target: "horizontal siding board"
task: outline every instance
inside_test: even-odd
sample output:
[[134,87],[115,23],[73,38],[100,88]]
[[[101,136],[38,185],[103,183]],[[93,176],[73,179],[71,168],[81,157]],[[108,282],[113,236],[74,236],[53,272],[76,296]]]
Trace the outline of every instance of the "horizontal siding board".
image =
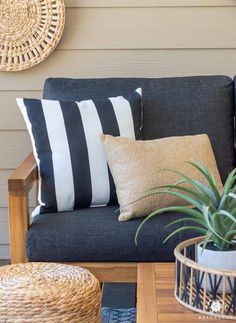
[[8,222],[1,222],[0,220],[0,233],[1,231],[0,238],[0,245],[5,244],[9,244],[9,229]]
[[[2,223],[7,222],[8,224],[8,208],[6,207],[0,207],[0,223]],[[32,213],[34,209],[34,207],[30,207],[30,213]],[[32,218],[29,219],[32,220]]]
[[[8,212],[8,208],[4,207],[0,207],[0,245],[5,245],[9,244],[9,227]],[[31,213],[33,210],[33,208],[31,208],[30,211]]]
[[8,209],[6,208],[0,208],[0,245],[3,244],[9,244],[9,233],[8,216]]
[[3,260],[7,259],[10,259],[10,249],[8,244],[6,245],[0,245],[0,259],[5,259]]
[[[26,156],[31,150],[31,144],[23,121],[15,102],[15,97],[41,97],[43,84],[47,77],[72,77],[76,78],[97,77],[159,77],[219,74],[234,75],[234,66],[236,66],[236,0],[66,0],[67,16],[65,31],[57,50],[44,62],[28,70],[17,73],[0,73],[0,183],[0,259],[9,259],[9,244],[7,198],[7,179],[13,170]],[[31,191],[30,206],[35,206],[35,191]]]
[[0,223],[8,222],[8,208],[0,207]]
[[[128,50],[83,51],[69,51],[57,50],[46,60],[44,64],[40,64],[36,67],[16,74],[8,73],[0,73],[0,82],[2,90],[41,90],[43,86],[44,81],[48,76],[53,77],[72,77],[76,78],[109,77],[158,77],[181,76],[197,75],[224,74],[233,76],[235,72],[234,66],[236,66],[236,50],[222,50],[138,50],[136,51]],[[17,142],[12,144],[11,134],[9,132],[10,138],[7,133],[2,140],[0,135],[0,144],[4,145],[4,152],[6,152],[6,148],[8,141],[10,144],[10,156],[9,154],[10,163],[15,165],[14,158],[18,161],[25,153],[29,151],[29,145],[25,138],[26,134],[20,134],[24,137],[18,140],[19,144],[24,142],[24,148],[17,146]],[[5,159],[4,163],[0,161],[0,167],[7,165]]]
[[66,0],[66,6],[69,7],[98,7],[166,7],[197,6],[236,6],[235,0]]
[[28,133],[25,131],[0,131],[0,144],[1,150],[0,165],[0,169],[15,169],[19,163],[23,161],[26,157],[32,150],[30,141]]
[[16,98],[22,97],[27,98],[41,98],[43,92],[39,91],[30,91],[26,90],[28,91],[0,91],[0,103],[1,101],[0,110],[0,116],[1,114],[0,123],[0,129],[3,130],[10,130],[10,129],[14,130],[25,129],[26,127],[22,116],[18,107],[16,103]]
[[[12,172],[12,170],[6,170],[0,169],[0,208],[4,208],[8,207],[8,192],[7,181]],[[33,188],[30,193],[30,195],[29,202],[31,207],[34,207],[36,204],[36,197],[35,188]],[[0,216],[1,218],[1,214]]]
[[168,8],[67,8],[67,21],[62,39],[59,45],[60,49],[137,49],[144,48],[148,49],[203,48],[236,48],[236,39],[235,35],[236,25],[236,7],[199,7],[193,8],[189,7],[175,8]]

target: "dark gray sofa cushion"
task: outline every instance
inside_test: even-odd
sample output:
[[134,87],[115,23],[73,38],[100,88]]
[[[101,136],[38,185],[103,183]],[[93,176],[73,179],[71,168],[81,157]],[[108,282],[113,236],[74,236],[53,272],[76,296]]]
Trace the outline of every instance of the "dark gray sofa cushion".
[[103,97],[108,95],[115,96],[122,94],[127,94],[135,88],[142,87],[143,91],[144,115],[144,120],[143,135],[144,139],[152,139],[180,135],[189,135],[205,133],[209,135],[216,156],[217,162],[222,179],[224,181],[228,173],[234,166],[234,129],[233,125],[234,109],[234,95],[233,82],[231,78],[224,76],[200,76],[198,77],[162,78],[158,79],[136,78],[88,79],[69,79],[61,78],[49,79],[45,82],[44,93],[44,98],[62,100],[81,100],[90,98],[95,99]]
[[[135,88],[143,87],[144,117],[143,133],[144,139],[151,139],[179,135],[207,133],[211,140],[222,179],[225,180],[228,173],[234,166],[234,129],[233,125],[234,109],[234,97],[233,82],[230,78],[223,76],[209,76],[205,77],[196,77],[153,79],[116,78],[112,79],[48,79],[45,84],[44,91],[44,98],[62,100],[77,100],[101,98],[108,95],[115,96],[128,93]],[[27,254],[30,261],[173,261],[173,250],[177,243],[194,235],[192,232],[180,234],[166,244],[161,244],[169,231],[163,228],[174,219],[181,217],[180,214],[172,213],[166,214],[154,219],[145,225],[140,235],[138,247],[134,245],[134,236],[137,228],[143,219],[137,219],[120,223],[114,213],[115,207],[105,207],[107,208],[88,209],[58,214],[43,214],[35,218],[28,232],[27,243]]]
[[164,245],[162,243],[164,239],[170,231],[164,228],[171,220],[181,217],[181,214],[172,213],[166,214],[153,219],[144,226],[140,234],[137,248],[134,242],[135,233],[139,225],[143,219],[136,219],[125,222],[118,222],[117,216],[114,213],[118,206],[108,206],[108,207],[84,209],[70,212],[58,213],[42,214],[34,218],[33,222],[28,232],[27,241],[27,255],[30,261],[94,261],[101,262],[105,261],[118,262],[173,261],[173,250],[177,243],[194,235],[191,233],[182,233],[172,239]]

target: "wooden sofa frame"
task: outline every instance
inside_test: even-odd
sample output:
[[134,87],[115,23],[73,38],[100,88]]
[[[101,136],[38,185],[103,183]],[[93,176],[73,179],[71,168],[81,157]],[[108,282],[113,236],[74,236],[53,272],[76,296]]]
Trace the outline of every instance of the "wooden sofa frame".
[[[26,235],[30,224],[29,215],[29,193],[33,186],[37,184],[38,172],[36,163],[33,154],[30,154],[17,168],[9,178],[8,181],[9,203],[10,242],[10,255],[12,264],[27,262],[25,243]],[[88,263],[71,262],[70,265],[78,265],[89,270],[102,282],[137,282],[137,263],[131,263],[87,262]]]

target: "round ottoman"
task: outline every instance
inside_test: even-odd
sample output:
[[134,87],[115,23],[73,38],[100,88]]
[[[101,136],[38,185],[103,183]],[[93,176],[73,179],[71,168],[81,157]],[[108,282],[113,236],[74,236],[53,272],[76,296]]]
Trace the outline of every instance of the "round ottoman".
[[0,267],[0,322],[15,322],[20,323],[31,322],[29,323],[55,322],[94,323],[101,322],[101,294],[100,285],[98,281],[88,270],[75,266],[51,263],[25,263],[27,264],[8,265],[10,266]]

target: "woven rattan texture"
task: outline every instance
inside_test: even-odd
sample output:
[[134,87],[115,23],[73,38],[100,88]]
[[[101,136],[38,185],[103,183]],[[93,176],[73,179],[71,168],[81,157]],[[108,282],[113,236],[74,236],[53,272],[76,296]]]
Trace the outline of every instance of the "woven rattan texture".
[[225,270],[217,269],[201,265],[197,261],[197,244],[203,241],[203,237],[199,237],[184,241],[177,246],[174,251],[176,259],[175,292],[175,296],[178,302],[189,309],[202,314],[202,319],[206,318],[207,320],[211,321],[210,316],[215,317],[220,322],[230,320],[236,321],[236,272],[233,270]]
[[65,18],[65,11],[64,0],[0,0],[0,71],[20,71],[31,67],[43,61],[56,47],[63,33]]
[[62,323],[66,322],[77,323],[96,323],[101,322],[101,294],[100,285],[97,279],[88,271],[79,267],[60,264],[46,263],[28,263],[26,264],[11,265],[0,268],[0,322],[20,322],[41,323],[45,322]]

